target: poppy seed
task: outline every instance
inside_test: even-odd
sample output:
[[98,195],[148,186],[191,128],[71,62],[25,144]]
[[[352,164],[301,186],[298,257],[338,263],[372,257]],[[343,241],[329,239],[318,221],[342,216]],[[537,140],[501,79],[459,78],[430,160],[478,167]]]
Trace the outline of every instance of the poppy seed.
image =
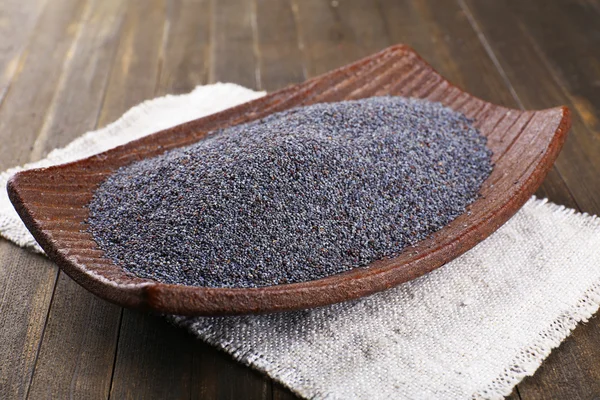
[[89,229],[99,246],[114,263],[135,275],[167,283],[214,287],[257,287],[313,280],[366,265],[378,259],[394,256],[443,227],[465,211],[467,206],[477,198],[480,187],[492,170],[491,151],[486,148],[486,141],[465,116],[438,103],[399,97],[376,97],[362,100],[317,104],[277,113],[260,120],[216,131],[200,142],[119,168],[99,186],[90,204]]

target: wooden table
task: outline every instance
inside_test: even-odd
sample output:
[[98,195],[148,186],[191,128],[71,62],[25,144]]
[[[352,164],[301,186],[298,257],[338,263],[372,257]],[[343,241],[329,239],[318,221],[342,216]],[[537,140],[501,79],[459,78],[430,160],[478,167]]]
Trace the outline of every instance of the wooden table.
[[[579,210],[600,215],[600,1],[384,0],[128,0],[1,0],[0,9],[0,170],[38,159],[82,133],[110,123],[136,103],[163,94],[188,92],[196,85],[219,81],[235,82],[254,89],[271,90],[320,74],[396,43],[408,43],[452,82],[484,99],[516,108],[543,108],[567,103],[573,112],[573,127],[563,152],[537,195]],[[0,398],[150,398],[292,399],[292,393],[154,316],[119,308],[87,293],[46,259],[0,239]],[[572,336],[553,352],[534,376],[523,381],[513,393],[512,399],[600,399],[600,319],[594,318],[576,328]]]

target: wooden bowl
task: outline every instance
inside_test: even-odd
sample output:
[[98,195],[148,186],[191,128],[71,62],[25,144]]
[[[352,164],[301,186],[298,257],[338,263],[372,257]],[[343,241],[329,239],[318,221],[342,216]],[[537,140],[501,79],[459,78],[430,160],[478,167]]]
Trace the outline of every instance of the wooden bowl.
[[[514,110],[491,104],[462,91],[448,82],[407,46],[397,45],[369,57],[297,85],[288,87],[251,102],[159,132],[92,157],[67,164],[17,173],[8,183],[9,196],[24,223],[51,259],[72,278],[85,288],[102,298],[122,306],[185,315],[219,315],[267,312],[315,307],[356,298],[387,289],[425,274],[464,253],[504,224],[529,198],[539,186],[559,153],[570,125],[570,113],[566,107],[535,111]],[[209,131],[249,121],[296,106],[383,95],[410,96],[440,102],[474,120],[474,124],[488,139],[488,146],[493,152],[494,170],[481,189],[481,197],[470,206],[467,212],[436,233],[392,259],[379,260],[367,266],[313,281],[257,288],[210,288],[165,284],[131,275],[106,258],[86,229],[87,205],[99,184],[117,168],[203,139]]]

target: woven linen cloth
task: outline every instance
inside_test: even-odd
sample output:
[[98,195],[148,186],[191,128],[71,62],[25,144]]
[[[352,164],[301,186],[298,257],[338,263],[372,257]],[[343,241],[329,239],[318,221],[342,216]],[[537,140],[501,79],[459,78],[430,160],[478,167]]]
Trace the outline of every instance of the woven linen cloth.
[[[311,310],[261,315],[225,317],[166,317],[199,338],[222,349],[241,362],[265,373],[303,397],[321,399],[440,399],[503,398],[524,377],[533,373],[552,349],[562,341],[578,323],[591,317],[600,304],[600,220],[533,197],[512,219],[486,240],[459,258],[416,280],[365,298]],[[94,132],[87,133],[64,148],[51,152],[46,159],[1,173],[0,183],[4,188],[9,177],[19,170],[62,163],[86,157],[148,134],[265,95],[231,84],[200,86],[187,95],[161,97],[138,105],[113,124]],[[0,195],[0,235],[21,246],[42,252],[14,211],[3,189]]]

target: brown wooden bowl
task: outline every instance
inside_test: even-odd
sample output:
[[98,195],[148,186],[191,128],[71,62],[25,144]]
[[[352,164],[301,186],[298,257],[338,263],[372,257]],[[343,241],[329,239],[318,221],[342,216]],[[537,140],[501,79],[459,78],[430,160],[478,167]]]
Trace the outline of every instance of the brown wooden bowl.
[[[408,46],[398,45],[347,66],[230,109],[165,130],[86,159],[58,166],[20,172],[8,182],[8,194],[24,223],[51,259],[74,280],[96,295],[122,306],[185,315],[218,315],[267,312],[315,307],[356,298],[387,289],[427,273],[464,253],[504,224],[528,199],[539,186],[559,153],[570,125],[570,113],[566,107],[535,111],[514,110],[491,104],[461,91],[438,74]],[[99,184],[117,168],[200,140],[210,131],[263,117],[268,114],[301,105],[361,98],[380,95],[394,95],[424,98],[442,103],[474,120],[474,124],[488,139],[488,146],[493,152],[494,170],[481,189],[481,197],[468,207],[468,211],[431,236],[392,259],[379,260],[367,266],[313,281],[257,288],[210,288],[165,284],[131,275],[106,258],[86,229],[87,205]]]

